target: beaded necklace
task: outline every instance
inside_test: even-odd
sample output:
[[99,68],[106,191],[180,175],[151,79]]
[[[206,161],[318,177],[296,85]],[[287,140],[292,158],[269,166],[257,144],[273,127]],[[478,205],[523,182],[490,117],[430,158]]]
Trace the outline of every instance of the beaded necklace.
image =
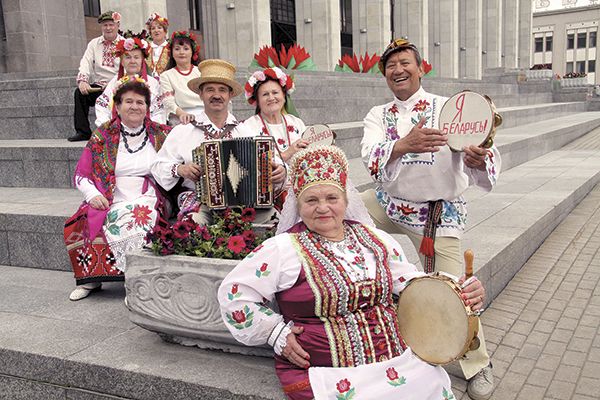
[[336,248],[340,254],[348,254],[353,257],[353,260],[349,262],[346,257],[340,257],[339,260],[349,266],[348,269],[354,277],[356,281],[366,280],[369,279],[368,274],[365,257],[362,249],[359,245],[353,232],[344,225],[344,239],[340,241],[336,242],[331,241],[319,235],[318,238],[323,244],[326,249],[333,253]]
[[137,153],[138,152],[144,148],[149,138],[149,134],[148,136],[147,132],[142,143],[137,149],[133,150],[130,147],[127,140],[127,137],[135,137],[139,136],[143,133],[145,132],[145,127],[143,124],[141,128],[138,132],[128,133],[127,133],[121,125],[121,132],[125,149],[131,154]]
[[192,72],[194,68],[193,69],[193,65],[192,65],[187,73],[182,72],[178,67],[179,66],[175,66],[176,71],[183,76],[189,76]]

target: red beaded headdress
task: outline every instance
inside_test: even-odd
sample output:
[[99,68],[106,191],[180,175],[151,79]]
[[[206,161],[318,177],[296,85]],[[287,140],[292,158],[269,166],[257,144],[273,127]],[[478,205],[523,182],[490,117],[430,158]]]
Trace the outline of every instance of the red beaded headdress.
[[291,166],[292,186],[296,197],[299,197],[305,189],[318,184],[328,184],[336,187],[345,192],[348,174],[348,162],[344,152],[337,146],[313,146],[312,147],[302,150],[295,155],[290,162]]

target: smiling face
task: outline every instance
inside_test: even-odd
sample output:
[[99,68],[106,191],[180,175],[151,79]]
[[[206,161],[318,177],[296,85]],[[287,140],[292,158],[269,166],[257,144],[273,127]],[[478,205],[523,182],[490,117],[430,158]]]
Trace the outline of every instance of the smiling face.
[[131,128],[140,126],[143,122],[147,111],[147,106],[145,97],[133,91],[124,92],[121,98],[121,102],[115,104],[118,114],[125,125]]
[[285,96],[282,88],[278,82],[271,80],[269,80],[260,85],[257,92],[257,102],[261,113],[269,115],[280,113],[285,104]]
[[402,50],[392,54],[388,59],[385,66],[385,75],[388,86],[397,98],[403,101],[406,100],[419,90],[420,86],[420,80],[423,75],[422,65],[418,65],[416,57],[412,50],[406,50]]
[[200,91],[200,97],[204,104],[206,113],[209,114],[212,112],[220,112],[227,109],[230,100],[232,96],[232,89],[225,84],[208,82],[202,85]]
[[159,22],[155,21],[150,24],[150,34],[154,43],[158,45],[162,44],[165,41],[167,33],[166,28],[162,26]]
[[308,188],[303,191],[298,199],[298,208],[299,214],[302,220],[310,230],[330,240],[342,240],[344,235],[343,221],[347,205],[347,199],[345,193],[335,186],[327,184],[319,184]]
[[176,39],[173,45],[172,50],[172,54],[173,58],[178,66],[187,66],[191,63],[192,57],[192,47],[187,41],[183,41]]
[[116,39],[118,32],[119,27],[119,23],[111,20],[101,22],[101,28],[102,34],[105,40],[107,40],[112,41]]
[[135,49],[130,51],[125,52],[122,57],[122,63],[125,73],[130,76],[141,73],[142,62],[144,58],[142,50],[138,49]]

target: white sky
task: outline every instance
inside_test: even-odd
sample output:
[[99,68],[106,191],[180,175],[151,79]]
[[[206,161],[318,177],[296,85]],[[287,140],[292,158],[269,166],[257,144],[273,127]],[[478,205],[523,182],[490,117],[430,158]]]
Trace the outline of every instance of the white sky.
[[590,5],[600,4],[600,0],[533,0],[532,2],[533,12],[540,11],[556,10],[559,9],[577,7],[582,7]]

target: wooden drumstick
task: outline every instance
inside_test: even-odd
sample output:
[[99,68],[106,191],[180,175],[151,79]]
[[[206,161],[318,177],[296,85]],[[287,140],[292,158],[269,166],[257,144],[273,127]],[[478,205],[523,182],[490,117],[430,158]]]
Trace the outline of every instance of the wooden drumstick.
[[473,266],[474,254],[472,250],[471,249],[467,249],[464,253],[465,265],[465,278],[468,279],[472,277],[473,275]]

